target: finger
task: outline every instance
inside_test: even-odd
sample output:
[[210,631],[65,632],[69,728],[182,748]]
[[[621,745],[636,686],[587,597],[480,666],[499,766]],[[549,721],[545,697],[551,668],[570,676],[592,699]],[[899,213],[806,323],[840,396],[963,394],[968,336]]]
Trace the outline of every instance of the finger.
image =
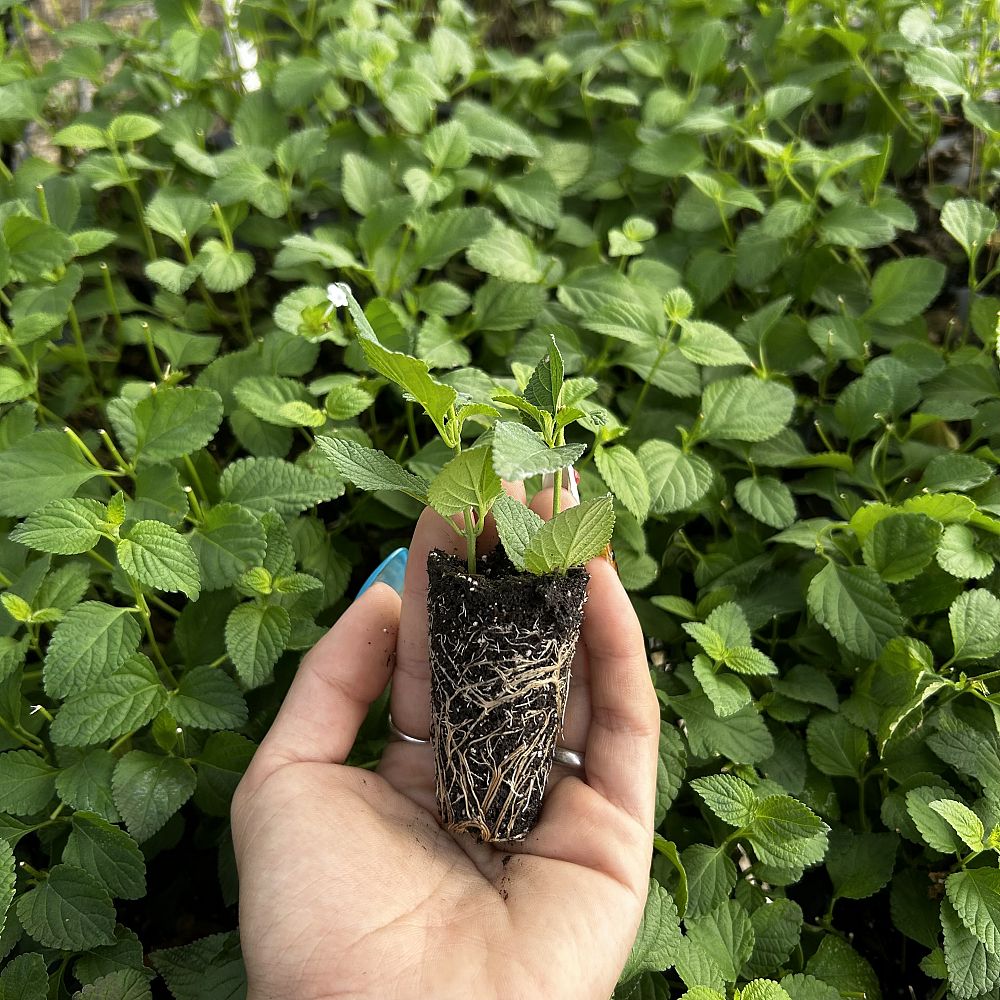
[[586,566],[591,577],[581,636],[589,662],[591,716],[586,748],[586,782],[610,801],[651,829],[653,820],[660,712],[649,672],[641,627],[627,595],[612,565],[598,557]]
[[307,761],[339,764],[346,760],[370,705],[383,691],[393,671],[401,599],[392,588],[378,582],[351,605],[338,621],[304,657],[275,720],[255,756],[253,765],[261,778],[284,763]]
[[428,738],[430,727],[430,677],[428,653],[427,613],[427,555],[435,548],[458,554],[463,553],[465,543],[438,513],[428,508],[420,516],[411,542],[404,583],[397,649],[397,661],[390,698],[390,710],[395,724],[405,733],[423,739]]

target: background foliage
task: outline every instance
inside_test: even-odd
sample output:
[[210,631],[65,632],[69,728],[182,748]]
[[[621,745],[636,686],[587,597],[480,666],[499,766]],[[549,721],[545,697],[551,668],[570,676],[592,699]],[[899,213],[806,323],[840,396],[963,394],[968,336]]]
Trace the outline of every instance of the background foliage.
[[[413,351],[474,402],[513,386],[556,336],[571,376],[593,379],[608,420],[592,424],[581,490],[620,497],[615,548],[648,638],[663,714],[657,845],[646,915],[620,996],[816,1000],[867,996],[997,997],[1000,980],[1000,696],[1000,542],[995,195],[1000,161],[995,2],[660,0],[516,4],[481,14],[456,2],[378,6],[365,0],[243,0],[237,33],[256,45],[259,87],[234,64],[229,36],[202,24],[190,0],[157,2],[158,17],[128,34],[100,22],[42,24],[58,54],[43,64],[22,43],[31,8],[3,0],[11,31],[0,69],[0,601],[0,941],[2,997],[217,998],[243,995],[227,803],[296,666],[375,560],[406,538],[418,509],[404,498],[347,491],[312,445],[316,430],[373,444],[428,476],[445,458],[409,405],[366,370],[352,330],[326,307],[327,282],[348,280],[386,345]],[[358,764],[375,761],[385,729],[379,705],[355,750]],[[49,136],[54,156],[24,156],[21,138]],[[87,87],[93,107],[78,113],[71,95]]]

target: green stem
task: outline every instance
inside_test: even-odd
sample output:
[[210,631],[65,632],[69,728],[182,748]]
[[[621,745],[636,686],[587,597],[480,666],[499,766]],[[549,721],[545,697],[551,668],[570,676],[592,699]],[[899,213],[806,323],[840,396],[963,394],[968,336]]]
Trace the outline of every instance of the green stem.
[[64,431],[70,438],[87,460],[91,464],[96,468],[105,471],[100,463],[88,447],[70,426],[65,426]]
[[192,485],[199,495],[200,499],[208,503],[208,498],[207,493],[193,462],[189,455],[184,455],[183,460],[186,469],[191,480]]
[[112,312],[116,322],[116,330],[120,337],[122,331],[122,319],[110,275],[110,271],[106,262],[102,261],[99,266],[102,276],[104,286]]
[[125,185],[131,197],[135,209],[137,221],[140,227],[149,261],[155,261],[158,257],[158,252],[156,248],[152,233],[145,220],[145,212],[141,196],[134,181],[129,181]]
[[80,355],[82,369],[95,395],[101,395],[88,360],[82,331],[74,305],[70,304],[68,314],[69,320],[75,343]]
[[473,516],[472,507],[467,507],[464,513],[464,532],[467,544],[467,564],[469,573],[474,575],[476,572],[476,533],[473,521]]
[[106,429],[100,428],[98,433],[112,457],[121,472],[128,474],[134,471],[131,465],[126,461],[117,448]]
[[562,467],[555,472],[553,493],[552,512],[553,518],[560,514],[562,486],[563,472]]
[[148,322],[142,320],[141,325],[144,340],[151,367],[155,375],[158,382],[164,382],[164,373],[159,361],[152,338],[150,327]]

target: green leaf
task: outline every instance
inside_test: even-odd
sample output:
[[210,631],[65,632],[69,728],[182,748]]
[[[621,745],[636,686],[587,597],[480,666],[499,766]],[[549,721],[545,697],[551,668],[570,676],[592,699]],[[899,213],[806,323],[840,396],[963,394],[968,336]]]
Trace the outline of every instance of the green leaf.
[[321,502],[340,496],[345,488],[343,482],[333,477],[321,475],[300,464],[294,464],[274,457],[236,459],[224,469],[219,481],[219,489],[223,499],[262,514],[274,509],[278,514],[286,516],[298,513]]
[[524,390],[524,398],[539,409],[555,417],[560,409],[564,380],[564,362],[554,338],[551,338],[549,352],[535,367]]
[[0,976],[0,996],[5,1000],[47,1000],[49,981],[45,958],[36,952],[25,952],[7,962]]
[[920,87],[927,87],[943,98],[963,96],[968,93],[965,82],[965,62],[958,52],[953,52],[938,46],[924,46],[916,51],[905,60],[906,74],[912,83]]
[[706,386],[702,398],[702,414],[701,435],[712,440],[731,439],[754,442],[766,440],[774,436],[789,422],[794,406],[794,393],[787,387],[775,382],[747,376],[716,381]]
[[493,466],[500,477],[510,482],[521,481],[531,476],[557,471],[577,461],[587,448],[582,444],[571,444],[549,448],[539,434],[520,424],[509,421],[499,421],[494,425],[492,452]]
[[636,518],[640,523],[646,518],[651,504],[650,489],[643,466],[635,454],[622,444],[611,448],[599,447],[594,451],[594,461],[603,480],[621,502]]
[[525,553],[535,535],[544,523],[543,519],[523,504],[504,493],[497,497],[492,509],[499,537],[509,558],[516,568],[523,571],[525,567]]
[[934,557],[942,532],[942,526],[936,521],[922,514],[895,514],[878,521],[864,540],[863,553],[865,563],[879,574],[882,579],[889,583],[900,583],[915,577],[924,570]]
[[988,245],[990,239],[998,224],[997,216],[990,208],[978,201],[966,198],[948,200],[941,209],[940,220],[942,226],[962,247],[971,262],[975,262],[982,249]]
[[215,590],[231,586],[244,571],[263,562],[266,542],[264,530],[258,518],[250,511],[235,504],[223,503],[209,509],[188,539],[198,561],[200,576],[204,590]]
[[826,865],[838,897],[853,899],[864,899],[881,890],[889,881],[893,874],[899,838],[895,833],[855,833],[846,830],[831,834],[829,855]]
[[929,807],[946,821],[970,849],[978,851],[983,849],[985,831],[982,820],[968,806],[951,799],[942,799],[929,802]]
[[10,532],[10,539],[32,548],[51,553],[64,555],[79,554],[90,550],[100,541],[104,524],[105,506],[96,500],[67,498],[51,501],[41,507]]
[[685,453],[674,445],[661,440],[649,440],[640,445],[636,455],[648,478],[650,493],[650,510],[653,514],[664,515],[691,508],[708,492],[713,479],[712,467],[700,456]]
[[112,784],[114,802],[125,822],[129,833],[140,843],[148,839],[159,830],[190,797],[195,788],[196,776],[190,765],[180,758],[164,756],[134,749],[120,759],[115,769]]
[[646,902],[636,937],[619,979],[620,984],[633,979],[645,971],[660,971],[673,965],[681,939],[680,924],[676,906],[670,893],[655,880],[650,878]]
[[466,252],[469,263],[480,271],[509,282],[536,283],[543,280],[543,272],[537,248],[524,234],[512,228],[496,224],[491,232],[472,243]]
[[585,564],[590,559],[602,553],[610,541],[614,526],[613,502],[609,495],[584,502],[561,512],[542,526],[535,535],[525,552],[525,565],[529,572],[541,574]]
[[777,529],[789,527],[796,519],[795,503],[790,490],[782,481],[772,476],[757,476],[740,480],[735,487],[735,496],[740,506],[749,514],[761,522]]
[[246,723],[248,716],[247,705],[236,683],[220,669],[209,666],[198,666],[185,673],[181,679],[176,693],[170,701],[169,710],[179,724],[204,729],[238,729]]
[[[2,932],[5,925],[7,914],[14,896],[16,879],[15,862],[12,844],[8,840],[0,838],[0,932]],[[0,997],[3,997],[3,980],[0,978]]]
[[[654,820],[655,825],[659,826],[663,821],[669,808],[681,790],[687,763],[687,754],[685,745],[676,727],[661,719],[657,766],[656,797]],[[683,909],[683,900],[679,901]]]
[[949,524],[944,529],[937,551],[937,563],[947,572],[960,579],[980,579],[989,576],[993,569],[994,561],[992,556],[976,547],[976,534],[964,524]]
[[84,459],[67,435],[56,431],[36,431],[25,436],[0,454],[4,474],[0,479],[0,515],[23,516],[32,513],[51,500],[70,497],[84,484],[102,473]]
[[26,378],[14,369],[4,366],[0,366],[0,404],[11,403],[28,397],[36,390],[36,381]]
[[830,561],[810,582],[807,595],[809,608],[818,621],[841,643],[848,649],[867,659],[876,659],[887,641],[902,631],[902,618],[888,587],[870,567],[844,566]]
[[706,656],[695,656],[692,666],[693,672],[702,689],[711,702],[716,713],[721,719],[734,714],[750,704],[752,700],[752,694],[744,682],[737,677],[724,673],[716,673],[711,662]]
[[688,879],[688,895],[685,920],[704,915],[715,909],[729,897],[737,881],[737,872],[735,864],[726,854],[724,849],[694,843],[683,850],[681,860]]
[[467,130],[470,148],[474,153],[494,159],[501,159],[514,155],[536,159],[542,154],[532,137],[508,118],[489,107],[464,99],[457,107],[455,117]]
[[961,593],[949,607],[949,621],[954,648],[955,661],[988,659],[1000,652],[1000,599],[987,590],[979,588]]
[[444,465],[441,471],[430,483],[427,494],[429,504],[445,518],[471,507],[479,511],[482,518],[488,512],[494,500],[503,493],[503,488],[499,477],[493,469],[490,449],[485,446],[463,451]]
[[737,673],[754,676],[773,675],[778,674],[778,668],[770,658],[761,651],[749,646],[727,648],[723,657],[723,662]]
[[17,815],[29,815],[43,809],[52,799],[55,788],[55,769],[32,751],[25,749],[17,749],[0,754],[0,810]]
[[906,792],[905,799],[907,812],[925,843],[932,848],[943,853],[960,853],[962,844],[951,827],[940,814],[931,808],[930,804],[947,798],[948,793],[946,789],[933,786],[920,786]]
[[244,378],[233,388],[233,393],[240,404],[260,419],[278,426],[294,427],[303,426],[321,426],[326,422],[323,413],[314,405],[316,401],[297,381],[279,376],[265,375]]
[[190,246],[190,241],[212,217],[212,210],[208,201],[177,191],[167,190],[159,190],[147,204],[144,213],[145,221],[151,229],[168,237],[179,246]]
[[241,604],[234,608],[227,620],[225,631],[226,648],[240,678],[248,689],[258,687],[270,680],[274,665],[287,646],[291,633],[291,624],[288,612],[282,607],[274,605],[264,605],[253,602]]
[[183,591],[191,600],[197,600],[200,592],[200,575],[197,557],[188,540],[171,527],[159,521],[144,520],[137,522],[117,545],[116,549],[119,562],[124,571],[139,581],[143,586],[169,592]]
[[95,875],[113,897],[128,899],[140,899],[146,894],[145,861],[135,841],[125,832],[95,814],[81,811],[74,814],[72,820],[72,830],[63,853],[63,861],[77,866]]
[[989,953],[984,943],[972,934],[956,912],[950,900],[946,899],[941,904],[941,921],[943,932],[945,959],[949,975],[950,994],[958,1000],[970,1000],[994,989],[1000,981],[1000,961]]
[[19,897],[17,904],[17,915],[25,930],[44,947],[77,951],[110,943],[114,940],[115,910],[110,898],[101,883],[86,870],[70,864],[60,864],[51,868],[46,879],[33,889]]
[[439,171],[447,169],[452,170],[460,169],[468,164],[472,154],[467,130],[461,122],[453,119],[432,129],[423,139],[422,146],[424,154],[435,169]]
[[209,736],[196,761],[198,780],[194,802],[205,812],[211,815],[228,817],[233,794],[256,749],[256,743],[234,732],[216,732]]
[[743,971],[744,977],[772,973],[783,966],[799,943],[803,922],[803,913],[797,902],[779,897],[753,911],[750,916],[752,927],[754,931],[754,949]]
[[341,161],[342,179],[342,193],[349,207],[362,216],[367,216],[381,202],[397,193],[390,176],[383,168],[369,160],[353,152],[347,152]]
[[47,648],[43,674],[46,693],[54,697],[64,698],[85,691],[88,687],[117,669],[137,648],[141,635],[141,627],[128,609],[89,600],[70,609],[57,626]]
[[513,214],[529,222],[554,230],[558,225],[561,217],[560,192],[550,174],[543,169],[536,169],[519,177],[506,178],[495,187],[494,192],[502,204]]
[[689,745],[693,756],[710,757],[722,755],[737,763],[755,763],[770,757],[774,751],[774,742],[763,719],[755,707],[749,706],[725,718],[719,718],[707,696],[696,694],[685,696],[671,696],[671,703],[685,720]]
[[136,438],[134,452],[140,466],[165,462],[193,453],[206,446],[216,434],[222,420],[223,404],[221,397],[214,390],[191,387],[164,387],[139,401],[133,412]]
[[744,781],[732,775],[718,774],[690,781],[691,786],[717,817],[732,826],[741,828],[751,823],[755,817],[757,799],[753,789]]
[[941,262],[927,258],[909,257],[890,261],[882,265],[875,274],[871,284],[872,304],[863,316],[865,320],[891,326],[901,325],[922,314],[940,293],[946,274],[945,266]]
[[417,238],[415,246],[415,262],[419,267],[430,270],[441,268],[451,257],[472,245],[475,241],[489,233],[494,223],[493,214],[483,207],[462,207],[431,213],[417,224]]
[[61,767],[56,776],[56,790],[61,800],[72,808],[96,813],[109,822],[119,822],[121,818],[114,804],[111,792],[112,777],[117,758],[105,749],[61,749],[58,754]]
[[817,815],[801,802],[787,795],[770,795],[759,801],[754,820],[748,829],[747,834],[757,855],[764,863],[781,867],[801,867],[819,862],[826,853],[828,844],[825,826]]
[[715,324],[703,321],[686,319],[681,322],[681,332],[677,345],[682,354],[693,363],[709,366],[750,365],[750,360],[745,350],[733,336]]
[[427,502],[428,485],[426,480],[407,471],[381,451],[363,446],[348,438],[321,437],[316,438],[317,447],[331,462],[340,476],[357,487],[367,490],[399,490],[422,503]]
[[238,935],[234,932],[229,934],[215,934],[181,947],[161,950],[151,953],[150,962],[164,978],[176,1000],[234,1000],[246,994],[246,978]]
[[254,258],[248,252],[241,250],[230,250],[222,241],[211,239],[203,243],[196,260],[201,269],[200,276],[210,292],[232,292],[245,286],[253,275],[255,269]]
[[988,952],[995,955],[1000,951],[1000,870],[992,867],[981,867],[954,872],[946,880],[947,896],[963,924],[985,947]]
[[842,715],[833,712],[816,715],[810,721],[807,732],[807,745],[810,758],[816,767],[826,775],[856,778],[860,777],[869,753],[868,737],[865,731],[853,725]]
[[136,969],[120,969],[100,977],[73,995],[73,1000],[152,1000],[152,994],[147,973]]
[[59,709],[50,727],[50,737],[55,745],[83,747],[109,740],[137,730],[152,719],[166,703],[167,693],[149,659],[141,654],[134,654],[113,672],[92,684],[84,691],[68,698]]
[[686,921],[687,933],[693,942],[709,955],[722,973],[726,982],[733,983],[737,980],[740,971],[752,953],[754,942],[754,933],[749,916],[743,907],[734,900],[728,900],[708,914]]
[[145,115],[131,113],[127,113],[115,117],[111,122],[106,131],[108,138],[115,143],[127,143],[141,141],[158,133],[162,127],[162,123],[153,118]]

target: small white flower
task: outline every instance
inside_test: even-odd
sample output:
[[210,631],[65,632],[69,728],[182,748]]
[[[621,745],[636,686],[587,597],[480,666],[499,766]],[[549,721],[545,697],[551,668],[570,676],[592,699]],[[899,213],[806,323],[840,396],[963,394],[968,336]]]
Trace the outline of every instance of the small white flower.
[[340,282],[332,283],[327,286],[327,297],[332,307],[337,308],[348,306],[348,296],[350,292],[350,287],[346,283]]

